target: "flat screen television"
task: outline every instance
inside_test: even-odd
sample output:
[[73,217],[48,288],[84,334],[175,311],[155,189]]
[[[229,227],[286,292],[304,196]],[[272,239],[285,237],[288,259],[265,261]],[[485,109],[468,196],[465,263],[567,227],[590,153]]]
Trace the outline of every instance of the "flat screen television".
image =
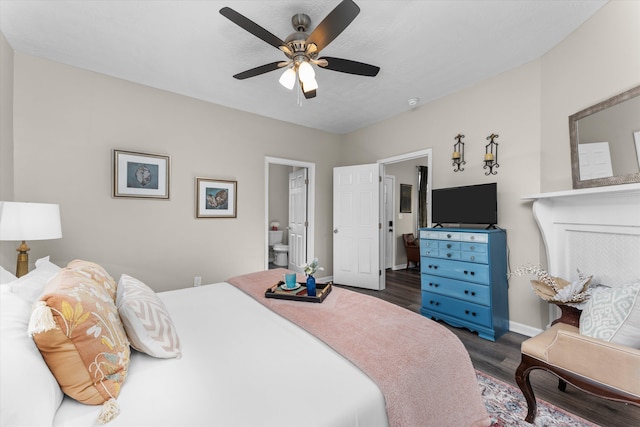
[[496,225],[498,220],[497,215],[497,183],[484,184],[436,189],[432,189],[432,223],[436,226],[443,226],[446,224],[486,224],[488,228]]

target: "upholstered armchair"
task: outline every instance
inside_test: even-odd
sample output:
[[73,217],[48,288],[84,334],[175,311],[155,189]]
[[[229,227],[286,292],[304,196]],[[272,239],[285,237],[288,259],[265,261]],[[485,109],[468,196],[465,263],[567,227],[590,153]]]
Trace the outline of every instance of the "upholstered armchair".
[[542,333],[523,342],[521,347],[522,357],[521,362],[516,371],[516,381],[528,404],[527,422],[533,423],[537,412],[537,406],[529,375],[533,369],[543,369],[559,377],[558,388],[564,392],[567,382],[582,390],[603,398],[630,403],[640,406],[640,350],[580,334],[579,326],[558,322]]
[[416,267],[419,266],[420,260],[420,256],[419,241],[415,239],[413,233],[410,233],[402,235],[407,258],[407,264],[406,268],[407,270],[412,262]]

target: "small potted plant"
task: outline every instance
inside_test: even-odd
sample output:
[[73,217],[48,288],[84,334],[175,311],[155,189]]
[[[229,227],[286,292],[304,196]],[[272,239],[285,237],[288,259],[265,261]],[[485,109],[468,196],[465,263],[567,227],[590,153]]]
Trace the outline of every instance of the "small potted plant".
[[310,296],[316,296],[316,284],[314,274],[318,271],[324,270],[325,269],[319,266],[319,262],[317,256],[309,264],[309,262],[300,267],[302,268],[307,277],[306,281],[307,293]]

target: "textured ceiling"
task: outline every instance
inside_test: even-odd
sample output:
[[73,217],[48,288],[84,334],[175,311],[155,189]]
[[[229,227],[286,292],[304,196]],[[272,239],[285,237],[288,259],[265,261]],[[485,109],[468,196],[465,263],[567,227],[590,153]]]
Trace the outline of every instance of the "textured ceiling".
[[237,0],[215,1],[119,1],[0,0],[0,29],[14,50],[240,110],[335,133],[346,133],[410,110],[409,98],[419,98],[418,106],[540,57],[573,31],[604,5],[607,1],[541,0],[376,1],[354,0],[362,10],[350,26],[322,51],[321,55],[350,59],[379,66],[381,70],[377,77],[363,77],[315,68],[319,88],[315,99],[305,100],[296,90],[288,91],[278,83],[281,72],[276,71],[240,81],[231,76],[260,65],[286,59],[283,53],[247,32],[218,13],[223,6],[231,7],[282,39],[294,31],[289,21],[295,13],[305,13],[311,17],[313,29],[340,1],[251,1]]

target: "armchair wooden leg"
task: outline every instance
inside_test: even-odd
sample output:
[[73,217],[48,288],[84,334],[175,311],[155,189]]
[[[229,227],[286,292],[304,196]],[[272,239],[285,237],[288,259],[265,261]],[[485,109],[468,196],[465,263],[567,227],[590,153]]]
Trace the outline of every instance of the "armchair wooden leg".
[[558,385],[558,389],[561,391],[565,391],[566,389],[567,383],[563,379],[559,378]]
[[518,385],[526,400],[528,409],[525,421],[529,423],[533,423],[537,413],[537,404],[533,390],[530,381],[529,374],[533,368],[527,361],[523,354],[522,360],[516,371],[515,378]]

